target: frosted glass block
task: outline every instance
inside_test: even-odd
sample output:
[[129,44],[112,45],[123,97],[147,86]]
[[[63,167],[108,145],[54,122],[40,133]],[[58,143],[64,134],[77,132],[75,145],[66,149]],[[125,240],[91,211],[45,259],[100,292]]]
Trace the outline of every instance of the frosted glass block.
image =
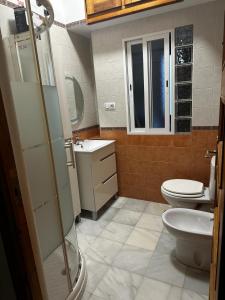
[[50,201],[43,206],[36,210],[35,213],[36,227],[38,232],[38,236],[40,244],[41,252],[43,260],[45,260],[62,242],[62,238],[59,220],[59,213],[57,205],[57,201],[56,197]]
[[189,25],[187,26],[179,27],[175,29],[175,45],[177,46],[193,44],[193,25]]
[[56,196],[56,188],[54,184],[53,177],[53,172],[51,167],[51,163],[49,150],[47,145],[41,145],[41,146],[25,150],[23,153],[27,175],[27,178],[31,195],[32,205],[33,209],[35,209],[46,202],[50,201],[54,197]]
[[68,181],[68,185],[64,187],[59,189],[59,198],[61,213],[63,224],[64,233],[66,236],[70,230],[74,222],[74,218],[72,202],[72,197],[70,187],[70,185]]
[[11,86],[18,125],[19,133],[22,146],[23,149],[47,143],[46,126],[45,128],[44,116],[41,104],[41,94],[39,85],[35,83],[28,83],[12,82]]
[[64,139],[60,138],[59,139],[52,142],[53,153],[53,157],[55,166],[57,181],[58,187],[61,188],[65,187],[68,184],[69,180],[68,168],[66,164],[67,162],[66,151],[64,147]]
[[187,132],[191,132],[191,120],[190,118],[188,119],[177,119],[175,124],[176,130],[176,132],[183,133]]
[[59,105],[59,100],[57,91],[56,87],[50,86],[43,86],[44,94],[45,101],[48,119],[48,122],[50,130],[51,139],[54,140],[60,137],[63,137],[63,132],[61,116]]
[[65,276],[65,264],[63,250],[62,246],[60,246],[52,253],[50,254],[44,262],[43,267],[44,265],[44,273],[46,281],[47,292],[49,297],[49,300],[59,300],[66,299],[69,293],[67,278],[67,276]]

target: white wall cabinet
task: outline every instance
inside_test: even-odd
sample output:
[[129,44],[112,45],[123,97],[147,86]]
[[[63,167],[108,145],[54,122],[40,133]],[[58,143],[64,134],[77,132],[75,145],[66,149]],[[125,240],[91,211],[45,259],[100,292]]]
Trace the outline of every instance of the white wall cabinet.
[[118,192],[117,173],[116,164],[115,143],[113,140],[111,143],[96,150],[92,151],[85,151],[85,145],[81,150],[76,151],[76,158],[78,178],[80,194],[81,202],[81,208],[88,211],[92,212],[92,218],[97,220],[97,214],[100,209]]

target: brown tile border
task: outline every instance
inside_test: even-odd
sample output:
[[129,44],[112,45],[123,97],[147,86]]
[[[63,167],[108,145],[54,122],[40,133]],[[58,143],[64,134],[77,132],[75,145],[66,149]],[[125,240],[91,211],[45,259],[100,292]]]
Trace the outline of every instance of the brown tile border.
[[[218,126],[193,126],[192,128],[193,132],[195,130],[217,130],[218,128]],[[114,131],[118,130],[122,131],[120,130],[127,130],[127,128],[125,127],[100,127],[100,130],[105,131],[111,131],[115,130]],[[175,135],[180,135],[185,134],[187,135],[192,133],[190,132],[186,133],[175,133]],[[145,135],[144,132],[143,135]]]
[[100,130],[105,131],[107,130],[112,131],[121,130],[119,131],[123,130],[126,131],[127,129],[127,127],[100,127]]
[[18,5],[9,1],[5,1],[5,4],[3,4],[10,8],[14,8],[18,7]]
[[74,26],[82,25],[87,24],[86,21],[86,19],[81,20],[77,21],[76,21],[66,24],[66,28],[69,29]]
[[53,24],[62,28],[65,28],[66,30],[66,25],[58,21],[54,20]]
[[193,125],[192,130],[217,130],[218,128],[218,126],[194,126]]
[[73,133],[81,132],[93,129],[99,129],[99,125],[94,125],[92,126],[83,128],[76,130],[73,131]]

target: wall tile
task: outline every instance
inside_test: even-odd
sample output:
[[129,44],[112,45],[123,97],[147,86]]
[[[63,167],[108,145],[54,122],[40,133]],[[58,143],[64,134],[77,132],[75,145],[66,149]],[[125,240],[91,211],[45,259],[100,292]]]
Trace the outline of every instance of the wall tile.
[[128,136],[125,130],[105,129],[101,131],[101,138],[108,139],[114,139],[119,142],[116,144],[117,166],[118,175],[119,195],[134,198],[158,202],[165,202],[161,195],[160,189],[162,183],[166,180],[176,178],[184,178],[198,180],[208,186],[209,174],[209,168],[210,160],[203,158],[207,149],[214,149],[216,145],[217,130],[194,130],[190,135],[175,135],[167,137],[163,136]]

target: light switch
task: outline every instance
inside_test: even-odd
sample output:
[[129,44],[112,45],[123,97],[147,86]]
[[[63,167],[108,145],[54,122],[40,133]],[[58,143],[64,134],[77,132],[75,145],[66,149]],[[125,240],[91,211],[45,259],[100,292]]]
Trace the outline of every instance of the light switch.
[[116,109],[116,105],[115,102],[105,102],[104,105],[105,110],[108,111],[114,111]]

